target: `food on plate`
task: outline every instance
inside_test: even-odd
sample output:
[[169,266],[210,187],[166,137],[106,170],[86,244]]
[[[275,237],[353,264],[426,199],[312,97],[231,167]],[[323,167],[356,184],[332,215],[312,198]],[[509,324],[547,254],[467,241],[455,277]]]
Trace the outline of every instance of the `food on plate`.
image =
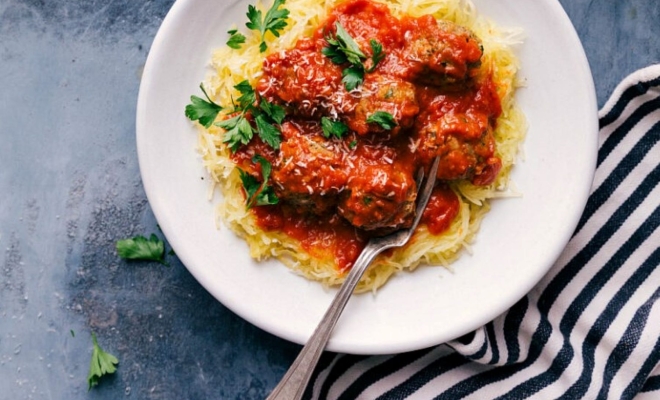
[[516,42],[514,31],[501,29],[477,14],[470,2],[458,0],[424,0],[398,1],[350,0],[346,1],[276,0],[269,8],[249,5],[247,31],[230,30],[227,45],[213,54],[214,72],[201,87],[205,98],[193,96],[185,114],[200,125],[199,146],[205,166],[223,195],[219,207],[219,217],[249,244],[251,255],[258,259],[276,257],[306,277],[331,285],[340,283],[370,237],[383,235],[410,225],[414,216],[417,187],[414,177],[419,168],[428,170],[434,157],[440,156],[439,178],[419,228],[407,245],[379,256],[363,277],[358,290],[375,290],[397,271],[414,268],[421,263],[447,265],[472,241],[488,208],[489,199],[511,195],[509,175],[525,133],[525,119],[514,103],[518,66],[512,47]]

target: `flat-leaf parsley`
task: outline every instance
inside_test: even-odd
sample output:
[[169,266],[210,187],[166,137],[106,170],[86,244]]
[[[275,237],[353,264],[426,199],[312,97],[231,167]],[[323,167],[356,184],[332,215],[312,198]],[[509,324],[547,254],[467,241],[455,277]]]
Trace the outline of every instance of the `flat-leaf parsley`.
[[372,51],[372,55],[370,61],[371,65],[367,70],[362,62],[368,59],[355,41],[339,22],[335,22],[335,36],[326,36],[325,39],[328,45],[322,49],[322,54],[330,58],[332,62],[338,65],[347,63],[351,65],[342,71],[342,82],[347,90],[351,91],[358,87],[364,80],[365,72],[373,72],[380,61],[385,57],[382,45],[374,39],[369,40]]
[[272,5],[263,18],[262,17],[262,12],[252,5],[248,5],[248,11],[247,16],[250,21],[245,24],[249,29],[259,31],[261,35],[260,52],[265,52],[268,46],[265,42],[266,32],[271,32],[274,36],[279,37],[280,35],[280,31],[287,26],[286,20],[289,14],[289,10],[280,8],[285,2],[285,0],[275,0]]
[[[283,107],[277,105],[261,99],[258,107],[254,105],[257,101],[257,94],[246,79],[234,87],[241,95],[236,100],[234,107],[234,112],[239,113],[231,118],[216,123],[216,125],[226,130],[222,141],[228,145],[232,152],[236,152],[241,145],[247,145],[253,137],[254,133],[257,133],[261,139],[275,149],[278,149],[281,143],[281,133],[279,129],[276,125],[280,125],[285,117],[285,111]],[[253,116],[256,128],[251,124],[246,116],[247,112]]]
[[140,235],[130,238],[117,241],[116,246],[117,252],[120,257],[127,260],[140,260],[155,261],[165,265],[167,265],[164,260],[164,254],[165,246],[163,241],[158,238],[154,233],[148,239]]
[[246,208],[250,209],[251,207],[255,206],[272,205],[276,204],[280,201],[275,194],[273,188],[267,185],[272,168],[271,164],[266,159],[259,155],[255,155],[252,160],[255,163],[259,163],[261,167],[262,181],[260,184],[255,177],[240,169],[239,170],[240,177],[246,194]]
[[92,387],[98,385],[100,378],[107,374],[113,374],[116,370],[116,366],[119,362],[117,358],[113,355],[104,351],[98,344],[96,335],[92,332],[93,350],[90,365],[89,373],[87,378],[88,382],[88,390],[91,390]]
[[397,125],[396,121],[390,113],[382,111],[376,111],[367,118],[366,123],[376,123],[384,129],[389,130],[394,129]]
[[206,128],[210,127],[216,118],[218,114],[223,108],[210,99],[202,84],[200,84],[200,88],[205,96],[206,100],[194,95],[190,96],[191,104],[188,104],[185,108],[185,114],[190,120],[197,121]]
[[227,32],[230,36],[230,37],[226,43],[230,48],[236,49],[240,49],[241,45],[245,43],[246,39],[246,37],[235,29],[234,29]]
[[323,134],[326,138],[335,137],[340,138],[350,129],[345,124],[340,121],[336,121],[331,119],[327,117],[321,117],[321,125]]

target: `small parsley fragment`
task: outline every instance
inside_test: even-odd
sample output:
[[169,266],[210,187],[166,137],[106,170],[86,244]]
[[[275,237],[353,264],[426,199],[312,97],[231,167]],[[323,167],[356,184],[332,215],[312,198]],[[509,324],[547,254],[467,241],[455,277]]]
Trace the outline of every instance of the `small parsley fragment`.
[[370,44],[372,51],[372,58],[371,56],[372,65],[366,72],[370,73],[375,70],[379,62],[383,60],[385,56],[383,52],[383,45],[374,39],[370,39]]
[[242,44],[244,44],[246,40],[246,37],[235,29],[228,31],[228,33],[230,37],[226,43],[230,48],[235,49],[240,49]]
[[361,50],[355,41],[339,22],[335,22],[336,33],[334,37],[330,36],[324,37],[329,46],[322,48],[322,54],[330,58],[333,63],[339,65],[347,63],[351,65],[342,71],[342,82],[348,91],[356,89],[364,80],[365,71],[369,73],[374,71],[377,65],[385,56],[382,45],[374,39],[369,40],[372,51],[371,62],[371,66],[366,70],[363,63],[368,57]]
[[249,209],[255,206],[272,205],[277,204],[279,200],[275,194],[273,188],[267,184],[272,168],[271,164],[266,159],[256,154],[251,160],[255,163],[259,163],[261,167],[262,177],[262,181],[260,184],[255,177],[240,169],[239,170],[240,177],[246,194],[246,208]]
[[349,129],[345,124],[340,121],[336,121],[331,119],[327,117],[321,117],[321,125],[323,134],[327,139],[333,136],[337,138],[341,138]]
[[284,5],[286,0],[274,0],[273,4],[262,19],[262,12],[252,5],[248,6],[247,16],[250,21],[245,24],[248,28],[259,32],[261,36],[261,42],[259,48],[260,52],[265,52],[268,46],[265,42],[265,36],[267,32],[271,32],[274,36],[279,37],[280,35],[280,31],[287,26],[286,20],[289,14],[289,10],[285,9],[280,9],[280,6]]
[[88,390],[97,385],[101,377],[108,374],[113,374],[116,370],[116,366],[119,362],[117,358],[111,354],[104,351],[98,344],[96,335],[92,332],[93,350],[90,365],[89,373],[87,378],[88,382]]
[[219,112],[223,110],[221,106],[212,101],[209,97],[202,84],[200,84],[200,88],[205,96],[206,100],[194,95],[190,96],[191,103],[185,107],[185,113],[186,117],[193,121],[197,121],[206,128],[210,127],[216,118]]
[[164,260],[164,254],[165,246],[163,241],[158,238],[155,234],[152,234],[149,239],[148,239],[141,235],[131,238],[117,241],[116,246],[117,252],[120,257],[127,260],[140,260],[155,261],[167,266],[167,264]]
[[382,111],[377,111],[369,116],[366,121],[368,123],[376,123],[385,130],[389,130],[393,129],[398,125],[392,114]]
[[240,92],[241,96],[236,100],[238,101],[237,110],[247,111],[256,101],[256,93],[248,81],[244,80],[237,84],[234,88]]

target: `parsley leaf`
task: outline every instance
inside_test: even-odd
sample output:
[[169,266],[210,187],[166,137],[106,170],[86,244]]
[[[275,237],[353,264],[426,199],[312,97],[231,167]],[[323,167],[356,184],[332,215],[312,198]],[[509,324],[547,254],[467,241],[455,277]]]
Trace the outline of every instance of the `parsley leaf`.
[[254,196],[259,189],[260,188],[260,184],[255,177],[246,172],[239,168],[238,170],[240,175],[241,180],[246,194],[246,207],[248,210],[251,206],[251,203]]
[[92,332],[93,350],[90,365],[89,373],[87,378],[88,382],[88,390],[97,385],[101,377],[107,374],[113,374],[116,370],[116,366],[119,362],[115,356],[104,351],[98,344],[96,335]]
[[333,63],[339,65],[349,62],[348,61],[345,54],[339,49],[339,45],[337,41],[326,36],[326,40],[330,45],[330,47],[325,47],[321,50],[322,54],[330,58]]
[[260,105],[261,110],[269,116],[274,122],[281,125],[286,114],[284,108],[278,105],[274,104],[262,99]]
[[366,72],[372,73],[376,68],[379,62],[383,60],[385,56],[382,44],[374,39],[370,39],[370,44],[372,51],[372,58],[371,56],[372,65]]
[[321,50],[324,55],[333,54],[330,57],[334,63],[339,64],[346,62],[355,65],[361,64],[362,60],[367,58],[353,38],[348,33],[338,21],[335,24],[336,29],[335,38],[326,37],[326,40],[330,46]]
[[117,252],[120,257],[127,260],[139,260],[156,261],[164,265],[167,265],[164,260],[164,251],[165,249],[164,242],[158,238],[154,233],[148,239],[140,235],[130,238],[117,241],[116,246]]
[[216,123],[216,125],[226,130],[223,138],[223,142],[228,144],[232,152],[236,152],[241,145],[247,145],[252,138],[254,131],[248,120],[245,118],[244,114],[240,114],[232,118]]
[[231,48],[236,49],[240,49],[242,44],[244,44],[246,40],[246,37],[235,29],[228,31],[228,33],[230,36],[229,40],[225,43]]
[[278,9],[284,4],[286,0],[274,0],[273,4],[262,19],[262,12],[252,5],[248,5],[248,11],[247,16],[250,22],[247,22],[246,25],[249,29],[259,31],[261,35],[260,52],[266,51],[267,45],[264,39],[266,32],[271,32],[274,36],[279,37],[282,29],[287,26],[286,20],[289,14],[289,10],[285,9]]
[[[242,94],[236,100],[234,107],[234,111],[238,114],[231,118],[223,121],[217,122],[215,125],[225,129],[223,141],[228,144],[232,152],[236,152],[240,146],[248,144],[253,137],[255,132],[265,142],[275,149],[278,149],[281,143],[281,134],[279,129],[274,124],[280,125],[285,117],[285,109],[282,107],[262,99],[259,103],[259,107],[255,106],[257,99],[257,94],[248,81],[244,80],[233,87]],[[246,117],[246,113],[250,113],[254,118],[255,129]]]
[[238,103],[238,108],[244,111],[249,109],[256,101],[256,94],[254,90],[247,80],[244,80],[233,87],[240,92],[241,96],[237,99]]
[[352,66],[343,70],[342,75],[342,82],[348,91],[352,91],[363,82],[364,78],[364,70],[362,66]]
[[271,164],[266,159],[256,154],[251,161],[258,162],[261,166],[262,177],[263,181],[260,183],[251,175],[240,169],[239,170],[240,177],[247,197],[246,206],[249,209],[254,206],[272,205],[277,204],[279,200],[275,194],[273,188],[267,185],[267,184],[272,168]]
[[281,134],[279,130],[273,125],[269,122],[266,116],[264,114],[256,116],[255,121],[257,128],[259,136],[262,140],[275,149],[278,149],[281,143]]
[[382,127],[383,129],[390,130],[396,127],[397,123],[393,116],[390,113],[382,111],[377,111],[369,116],[366,121],[368,123],[376,123]]
[[331,119],[326,117],[321,117],[321,125],[323,133],[326,138],[333,136],[340,138],[347,132],[348,132],[348,128],[345,124],[340,121],[335,121]]
[[372,48],[371,67],[367,70],[362,62],[368,58],[361,50],[355,41],[339,22],[335,22],[336,31],[335,36],[326,36],[325,39],[328,45],[321,50],[322,54],[330,58],[332,62],[338,65],[347,63],[351,65],[342,71],[342,81],[345,87],[348,91],[352,91],[362,83],[364,79],[365,72],[373,72],[380,61],[385,57],[382,45],[374,39],[370,40],[371,50]]
[[185,113],[186,117],[193,121],[197,121],[202,125],[207,128],[213,123],[218,114],[223,108],[210,99],[202,84],[200,84],[200,88],[205,96],[207,100],[205,100],[197,96],[190,96],[191,104],[188,104],[185,108]]

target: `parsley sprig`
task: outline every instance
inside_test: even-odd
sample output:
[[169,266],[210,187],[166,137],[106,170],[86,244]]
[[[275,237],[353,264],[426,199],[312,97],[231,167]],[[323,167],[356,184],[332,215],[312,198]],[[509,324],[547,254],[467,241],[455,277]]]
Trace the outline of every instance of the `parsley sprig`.
[[374,71],[377,65],[385,56],[382,45],[375,39],[370,39],[370,44],[372,52],[371,61],[371,66],[367,69],[363,63],[368,57],[361,50],[355,41],[339,22],[335,22],[335,36],[326,36],[325,39],[329,46],[322,48],[322,54],[330,58],[333,63],[339,65],[348,63],[350,65],[342,71],[342,82],[348,91],[352,91],[364,81],[365,72],[369,73]]
[[230,37],[226,43],[230,48],[236,49],[240,49],[242,45],[246,42],[246,37],[236,29],[233,29],[227,32],[230,36]]
[[341,138],[349,129],[345,124],[340,121],[333,120],[327,117],[321,117],[321,125],[323,134],[327,139],[333,136],[337,138]]
[[335,37],[328,36],[325,38],[329,46],[322,49],[322,54],[327,56],[336,64],[340,64],[349,63],[355,65],[361,64],[367,57],[360,49],[358,45],[338,21],[335,25],[336,30]]
[[[275,0],[269,10],[263,15],[262,11],[258,9],[253,5],[249,5],[247,15],[249,21],[245,25],[250,29],[260,32],[261,41],[259,47],[260,52],[265,52],[268,47],[265,41],[265,36],[267,32],[271,32],[274,36],[279,37],[281,32],[287,25],[286,19],[288,18],[289,10],[280,7],[285,4],[285,0]],[[235,29],[228,31],[230,37],[226,45],[234,49],[238,49],[246,42],[246,37]]]
[[88,390],[97,385],[101,377],[107,374],[113,374],[116,370],[116,366],[119,362],[117,358],[113,355],[104,351],[98,344],[96,336],[93,332],[92,334],[93,348],[88,377]]
[[389,113],[384,111],[376,111],[367,118],[366,121],[368,123],[376,123],[385,130],[389,130],[394,129],[397,125],[397,123],[393,116]]
[[223,142],[227,144],[233,152],[236,152],[241,145],[246,145],[253,137],[254,131],[250,123],[246,118],[244,113],[241,113],[233,117],[216,123],[216,125],[226,130],[223,137]]
[[[248,144],[256,132],[261,139],[273,148],[278,149],[281,143],[281,133],[279,129],[276,125],[281,125],[285,116],[285,109],[262,98],[256,107],[257,99],[256,93],[247,80],[245,80],[236,85],[235,88],[241,94],[236,100],[234,107],[234,112],[238,114],[229,119],[216,123],[216,125],[226,130],[223,140],[230,148],[232,152],[236,152],[240,146]],[[254,119],[255,128],[250,122],[247,117],[249,113]]]
[[376,68],[379,62],[385,58],[385,54],[383,51],[383,45],[374,39],[370,39],[370,46],[372,50],[372,55],[371,59],[372,63],[371,67],[365,71],[369,73],[373,72]]
[[273,188],[267,184],[272,170],[272,166],[266,159],[259,155],[255,155],[252,159],[253,163],[259,163],[261,167],[262,181],[261,183],[253,176],[243,170],[239,169],[240,178],[247,196],[246,204],[247,210],[254,206],[272,205],[276,204],[280,201],[275,194]]
[[165,249],[164,242],[158,238],[155,234],[151,234],[149,239],[140,235],[131,238],[119,240],[116,243],[116,249],[119,256],[124,259],[129,260],[136,260],[155,261],[165,265],[169,265],[164,261]]
[[[285,117],[285,109],[262,98],[258,103],[256,93],[248,81],[244,80],[233,87],[241,94],[233,103],[233,117],[214,123],[225,130],[223,140],[234,153],[240,146],[248,144],[256,132],[264,142],[277,150],[281,143],[281,132],[277,126],[282,124]],[[217,116],[224,108],[211,100],[201,83],[200,87],[206,98],[205,100],[197,96],[191,96],[191,103],[186,106],[185,115],[190,119],[198,122],[208,129],[213,124]],[[251,115],[254,120],[254,126],[251,120],[247,115]]]
[[206,100],[194,95],[190,96],[191,103],[185,107],[185,114],[190,120],[197,121],[202,125],[207,128],[211,126],[216,118],[219,112],[223,110],[221,106],[212,101],[205,90],[203,84],[200,84],[200,88],[206,98]]

